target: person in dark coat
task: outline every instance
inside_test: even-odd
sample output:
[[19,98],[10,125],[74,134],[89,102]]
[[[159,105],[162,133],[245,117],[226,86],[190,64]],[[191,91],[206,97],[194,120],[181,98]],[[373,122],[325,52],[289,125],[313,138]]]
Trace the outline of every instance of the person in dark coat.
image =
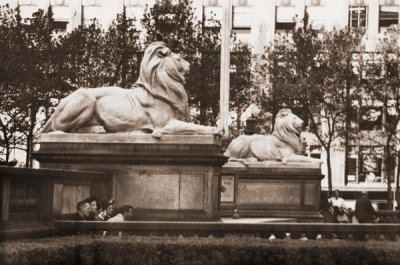
[[85,221],[86,221],[90,220],[90,216],[91,208],[88,202],[84,201],[80,201],[77,205],[77,213],[71,214],[67,214],[62,216],[61,218],[65,220]]
[[357,219],[359,223],[373,223],[375,219],[376,215],[375,209],[372,206],[371,202],[367,197],[367,193],[366,191],[362,191],[362,197],[356,200],[355,209],[355,214]]
[[333,223],[335,222],[334,213],[333,209],[328,200],[328,196],[326,191],[321,191],[320,204],[320,213],[322,214],[324,223]]

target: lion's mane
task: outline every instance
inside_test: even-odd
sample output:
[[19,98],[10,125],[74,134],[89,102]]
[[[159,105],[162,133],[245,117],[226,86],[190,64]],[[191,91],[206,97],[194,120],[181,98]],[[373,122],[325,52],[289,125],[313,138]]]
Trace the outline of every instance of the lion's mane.
[[292,147],[298,155],[302,149],[302,142],[300,136],[300,131],[294,127],[293,118],[292,120],[293,114],[290,109],[281,109],[278,113],[275,119],[274,130],[272,134],[276,137],[281,141],[286,143]]
[[184,87],[185,78],[180,71],[178,63],[172,55],[171,50],[166,46],[164,42],[153,42],[146,50],[141,63],[139,79],[134,86],[140,86],[146,89],[148,93],[152,95],[153,97],[162,101],[170,105],[175,114],[175,118],[183,121],[187,121],[189,116],[188,97]]

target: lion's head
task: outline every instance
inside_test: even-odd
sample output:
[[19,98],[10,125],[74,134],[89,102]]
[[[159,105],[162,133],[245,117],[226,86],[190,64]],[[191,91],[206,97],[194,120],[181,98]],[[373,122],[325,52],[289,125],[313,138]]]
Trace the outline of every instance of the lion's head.
[[290,109],[281,109],[276,116],[273,134],[280,140],[289,144],[296,150],[296,154],[300,152],[302,147],[302,143],[300,137],[300,133],[303,128],[304,123],[302,119],[301,119],[296,115],[292,113]]
[[189,73],[190,65],[178,54],[174,53],[166,46],[164,42],[153,42],[145,50],[140,69],[140,75],[137,83],[141,85],[151,94],[156,98],[169,104],[173,110],[177,119],[186,121],[189,116],[188,101],[188,97],[184,88],[185,78],[185,74]]

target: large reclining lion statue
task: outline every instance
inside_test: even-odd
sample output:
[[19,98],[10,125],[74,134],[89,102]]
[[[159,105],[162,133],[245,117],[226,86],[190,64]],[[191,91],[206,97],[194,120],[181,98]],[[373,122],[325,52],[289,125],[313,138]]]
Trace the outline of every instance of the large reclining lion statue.
[[130,133],[151,132],[155,137],[159,137],[163,134],[199,134],[218,135],[222,133],[215,127],[197,125],[186,122],[189,116],[188,97],[184,88],[185,76],[189,71],[189,64],[177,54],[172,52],[163,42],[154,42],[146,48],[141,64],[140,75],[132,89],[125,89],[117,87],[87,88],[81,88],[61,100],[54,113],[45,125],[42,132],[65,132],[88,133],[109,133],[126,132]]
[[278,160],[284,163],[293,162],[322,163],[322,160],[299,155],[301,151],[302,145],[300,133],[304,123],[299,117],[292,113],[290,109],[281,109],[278,113],[275,120],[274,130],[271,135],[242,135],[232,141],[223,155],[230,157],[229,161],[237,161],[246,165],[250,162],[254,162],[271,160],[274,161]]

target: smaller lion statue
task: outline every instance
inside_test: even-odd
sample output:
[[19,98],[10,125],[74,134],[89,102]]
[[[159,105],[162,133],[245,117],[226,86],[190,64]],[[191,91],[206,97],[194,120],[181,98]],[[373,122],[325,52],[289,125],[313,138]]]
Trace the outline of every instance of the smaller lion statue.
[[281,109],[278,113],[276,117],[273,134],[269,135],[242,135],[232,141],[228,147],[224,155],[229,157],[229,161],[235,161],[240,162],[247,166],[249,162],[268,161],[274,161],[279,160],[286,164],[288,162],[322,163],[322,160],[299,155],[301,151],[302,143],[300,136],[300,133],[303,128],[304,122],[296,115],[292,113],[290,109]]
[[174,53],[162,42],[153,42],[146,49],[141,64],[139,78],[130,90],[118,87],[80,88],[60,101],[53,114],[44,126],[42,133],[54,132],[75,133],[126,133],[130,134],[149,133],[158,138],[163,134],[192,135],[221,135],[221,131],[215,127],[198,125],[187,122],[189,117],[188,96],[184,88],[185,80],[185,75],[189,73],[190,65],[178,54]]

